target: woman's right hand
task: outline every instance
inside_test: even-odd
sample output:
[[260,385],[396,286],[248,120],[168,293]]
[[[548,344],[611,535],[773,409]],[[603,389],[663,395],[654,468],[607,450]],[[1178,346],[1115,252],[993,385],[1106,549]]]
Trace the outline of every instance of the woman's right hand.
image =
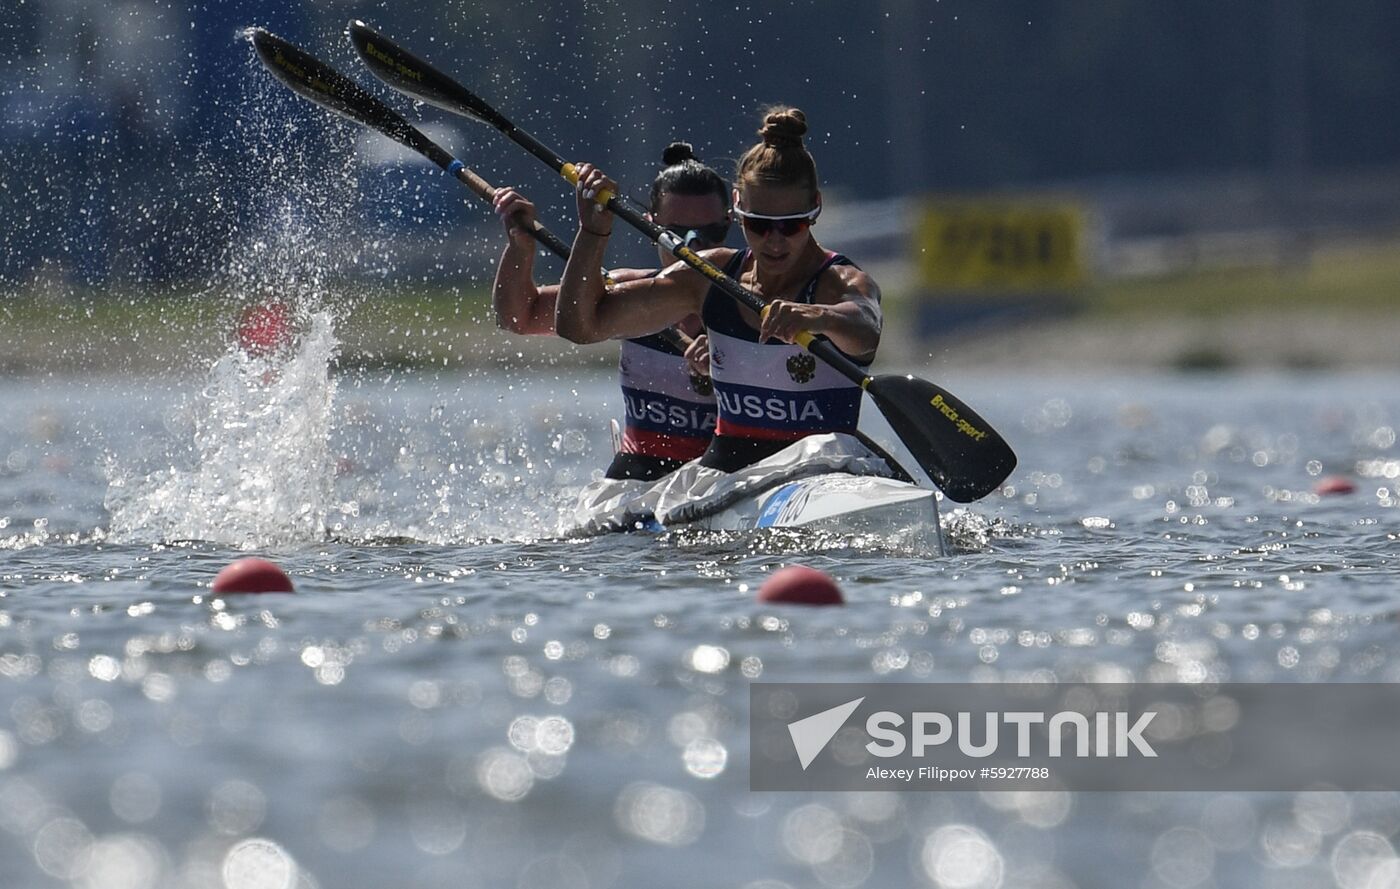
[[613,224],[613,213],[605,207],[600,207],[596,201],[596,196],[605,190],[612,194],[617,194],[617,185],[600,170],[588,163],[577,164],[578,178],[576,190],[580,227],[597,237],[607,237],[611,232]]
[[533,248],[535,242],[531,233],[534,227],[536,217],[534,204],[510,186],[496,189],[493,199],[493,208],[501,220],[508,236],[512,243],[520,246]]

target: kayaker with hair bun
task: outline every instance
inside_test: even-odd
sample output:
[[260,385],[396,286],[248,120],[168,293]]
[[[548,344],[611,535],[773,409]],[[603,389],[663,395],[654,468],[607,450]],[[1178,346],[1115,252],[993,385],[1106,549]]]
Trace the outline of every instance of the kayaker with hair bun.
[[762,459],[807,436],[822,433],[855,433],[860,409],[861,388],[792,342],[801,330],[826,337],[857,365],[869,366],[878,347],[882,322],[879,289],[873,279],[842,255],[823,249],[810,231],[821,212],[821,195],[815,162],[804,143],[808,120],[800,109],[782,106],[767,109],[758,133],[761,138],[738,161],[732,208],[743,226],[746,249],[715,248],[701,255],[770,303],[762,318],[715,288],[698,272],[679,262],[649,278],[629,280],[607,288],[598,271],[613,224],[612,213],[592,200],[603,188],[616,193],[616,184],[595,166],[579,165],[578,200],[580,225],[558,294],[556,328],[560,336],[581,343],[638,335],[701,313],[708,333],[709,366],[718,399],[717,431],[700,464],[729,473]]
[[[716,407],[711,380],[657,331],[669,325],[660,325],[622,340],[618,364],[625,405],[625,420],[619,449],[606,473],[607,478],[654,480],[704,453],[715,429]],[[649,217],[679,235],[697,250],[723,244],[730,227],[728,183],[714,170],[698,161],[690,143],[672,142],[662,154],[663,168],[652,181]],[[537,286],[532,276],[537,244],[527,231],[535,216],[535,206],[514,188],[497,189],[493,204],[509,235],[493,286],[493,305],[498,326],[519,334],[554,334],[557,285]],[[656,270],[622,269],[608,273],[617,282],[640,280],[656,274]],[[693,337],[702,330],[700,319],[693,312],[690,318],[675,319],[682,332]],[[662,267],[672,262],[669,254],[659,250]]]

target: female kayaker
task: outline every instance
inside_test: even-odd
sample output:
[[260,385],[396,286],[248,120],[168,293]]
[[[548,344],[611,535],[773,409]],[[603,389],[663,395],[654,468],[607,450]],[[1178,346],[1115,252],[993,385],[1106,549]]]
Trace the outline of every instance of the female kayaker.
[[751,464],[810,434],[856,431],[861,395],[860,388],[791,342],[803,330],[824,336],[858,365],[868,365],[874,358],[881,332],[880,291],[874,280],[845,257],[824,249],[810,232],[822,209],[815,162],[802,142],[807,129],[806,116],[796,108],[780,107],[766,111],[758,142],[739,160],[733,197],[734,211],[743,225],[746,249],[717,248],[701,254],[770,303],[762,318],[717,290],[703,275],[678,262],[652,277],[605,286],[599,269],[613,222],[612,214],[591,200],[602,188],[617,192],[613,181],[589,164],[579,165],[578,202],[580,225],[558,294],[556,328],[559,335],[578,343],[637,335],[700,313],[708,332],[709,365],[718,399],[717,431],[702,459],[702,465],[729,472]]
[[[655,331],[666,325],[633,334],[621,343],[619,369],[625,404],[625,419],[620,447],[605,475],[611,479],[655,480],[705,452],[716,425],[716,403],[710,378],[688,363],[683,353]],[[665,166],[652,182],[649,216],[657,223],[677,233],[698,250],[723,244],[731,224],[728,212],[729,186],[717,172],[697,160],[690,144],[679,142],[670,144],[661,157]],[[497,325],[519,334],[554,334],[557,285],[537,286],[533,278],[533,264],[538,245],[526,230],[535,217],[535,206],[515,189],[501,188],[493,202],[509,236],[493,285],[493,304]],[[640,280],[656,274],[656,270],[622,269],[608,273],[614,281]],[[699,317],[678,319],[678,327],[692,338],[702,329]],[[662,251],[662,265],[670,264],[670,255]]]

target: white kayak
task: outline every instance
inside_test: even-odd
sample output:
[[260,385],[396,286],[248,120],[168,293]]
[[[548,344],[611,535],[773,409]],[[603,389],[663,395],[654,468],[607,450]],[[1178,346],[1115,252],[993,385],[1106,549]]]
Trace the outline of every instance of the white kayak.
[[723,531],[810,527],[850,534],[915,535],[943,552],[936,492],[895,477],[888,463],[851,435],[813,435],[742,471],[726,474],[691,463],[657,482],[603,480],[584,490],[569,533],[575,536],[620,531],[662,531],[683,528]]
[[901,535],[916,532],[939,541],[938,549],[942,549],[936,492],[897,479],[834,473],[825,473],[781,485],[755,497],[748,497],[720,511],[690,522],[678,522],[664,527],[693,527],[707,530],[738,531],[771,528],[812,527],[853,534]]

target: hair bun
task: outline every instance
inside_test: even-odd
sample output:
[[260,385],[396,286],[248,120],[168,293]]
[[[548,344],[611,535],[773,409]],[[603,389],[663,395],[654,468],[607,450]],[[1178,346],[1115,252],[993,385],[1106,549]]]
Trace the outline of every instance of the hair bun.
[[765,144],[778,147],[802,146],[802,138],[808,130],[805,114],[799,109],[792,107],[780,107],[769,110],[765,115],[763,124],[758,132]]
[[668,145],[662,155],[662,162],[667,166],[672,166],[688,160],[698,160],[690,143],[679,141]]

